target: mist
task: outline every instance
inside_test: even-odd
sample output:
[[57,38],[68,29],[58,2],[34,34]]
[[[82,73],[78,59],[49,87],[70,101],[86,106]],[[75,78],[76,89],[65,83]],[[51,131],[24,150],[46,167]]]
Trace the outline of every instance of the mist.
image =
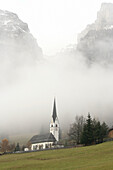
[[69,125],[75,120],[75,115],[82,115],[87,116],[87,113],[90,112],[92,117],[98,118],[101,121],[106,121],[111,127],[112,123],[112,118],[113,106],[112,102],[113,98],[113,89],[112,91],[113,83],[113,69],[109,67],[105,67],[98,64],[94,64],[90,67],[88,67],[84,58],[79,52],[74,55],[69,56],[60,54],[47,58],[46,57],[39,61],[35,62],[35,64],[23,64],[23,60],[21,65],[12,67],[11,65],[7,64],[7,61],[4,61],[4,66],[0,73],[1,86],[0,87],[0,98],[1,108],[0,106],[1,121],[0,126],[1,132],[12,134],[13,133],[34,132],[38,134],[43,127],[47,131],[49,131],[49,124],[51,120],[53,100],[55,96],[57,105],[57,112],[61,128],[64,129],[68,129]]
[[[105,26],[108,20],[106,11],[100,10],[103,12],[98,15],[99,25],[100,30],[94,29],[98,27],[97,22],[90,25],[79,35],[80,37],[77,45],[74,44],[70,45],[55,55],[49,56],[43,55],[43,46],[41,50],[37,42],[30,32],[27,24],[22,22],[16,15],[7,11],[0,11],[1,15],[1,22],[0,53],[0,108],[1,122],[0,124],[1,134],[33,133],[38,134],[43,131],[48,132],[52,114],[54,96],[56,99],[57,113],[62,131],[68,130],[70,124],[74,122],[76,115],[82,115],[86,117],[89,111],[91,116],[97,118],[101,121],[105,121],[110,127],[113,125],[112,119],[113,105],[112,103],[113,99],[113,72],[112,63],[113,65],[112,56],[112,29],[110,24],[105,30]],[[100,16],[105,16],[105,23],[101,22]],[[106,6],[107,11],[109,11],[108,5],[103,3],[102,8]],[[84,33],[88,32],[85,36]]]

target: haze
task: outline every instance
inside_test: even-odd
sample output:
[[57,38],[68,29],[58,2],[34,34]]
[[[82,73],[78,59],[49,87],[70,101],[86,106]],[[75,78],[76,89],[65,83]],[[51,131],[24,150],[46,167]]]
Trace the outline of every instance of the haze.
[[5,0],[1,4],[1,8],[17,13],[21,19],[29,24],[30,31],[37,38],[37,42],[44,52],[43,59],[32,65],[29,61],[28,65],[22,63],[24,66],[17,67],[17,66],[12,67],[7,60],[4,60],[4,65],[1,65],[0,82],[1,80],[0,91],[0,102],[1,104],[0,109],[1,119],[0,128],[2,132],[12,133],[15,132],[31,131],[39,133],[41,127],[47,127],[49,131],[49,123],[51,119],[53,100],[56,96],[58,115],[62,129],[68,127],[74,120],[76,115],[86,115],[89,111],[92,116],[98,118],[102,121],[106,121],[111,125],[113,124],[112,120],[113,104],[112,105],[113,97],[113,78],[112,80],[113,72],[113,68],[105,68],[97,64],[93,64],[92,67],[88,68],[81,53],[71,56],[67,54],[57,53],[57,55],[52,55],[69,44],[75,44],[77,34],[88,24],[94,21],[102,1],[81,1],[77,2],[74,0],[70,0],[54,1],[50,0],[46,1],[42,0],[38,1],[33,1],[31,6],[31,1],[26,0],[23,2],[10,0],[10,3]]

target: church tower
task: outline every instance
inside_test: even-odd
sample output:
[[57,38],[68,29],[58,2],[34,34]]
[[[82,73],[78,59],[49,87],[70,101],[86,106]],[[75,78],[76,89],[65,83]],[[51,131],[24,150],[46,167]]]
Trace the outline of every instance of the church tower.
[[56,107],[56,103],[54,98],[53,112],[52,115],[52,120],[50,124],[50,133],[52,133],[58,142],[59,140],[59,123],[57,115]]

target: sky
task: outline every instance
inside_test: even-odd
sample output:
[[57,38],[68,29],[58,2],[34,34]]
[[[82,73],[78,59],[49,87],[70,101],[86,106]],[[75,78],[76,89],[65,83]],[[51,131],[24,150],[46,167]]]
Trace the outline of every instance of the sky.
[[113,3],[113,0],[108,1],[102,0],[84,0],[86,1],[80,0],[9,0],[0,0],[0,9],[7,10],[8,10],[17,14],[21,20],[27,23],[31,32],[37,40],[37,41],[39,45],[42,49],[44,54],[47,55],[53,55],[62,49],[71,44],[75,44],[77,40],[77,34],[81,32],[86,26],[86,25],[91,23],[95,21],[97,13],[97,12],[100,8],[102,2],[109,2]]

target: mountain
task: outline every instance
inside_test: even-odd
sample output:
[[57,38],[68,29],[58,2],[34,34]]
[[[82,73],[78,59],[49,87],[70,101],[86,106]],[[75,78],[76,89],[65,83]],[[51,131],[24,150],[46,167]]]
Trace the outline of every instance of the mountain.
[[38,45],[36,40],[30,32],[30,31],[27,24],[20,20],[18,16],[15,14],[8,11],[6,11],[0,10],[0,63],[6,63],[9,65],[22,65],[34,63],[40,59],[41,59],[43,55],[42,52],[41,48]]
[[78,35],[78,39],[77,50],[82,53],[86,60],[89,64],[94,63],[94,62],[106,65],[111,63],[112,65],[113,61],[113,4],[111,3],[103,3],[100,10],[97,14],[97,18],[95,22],[92,24],[87,26],[85,30],[84,30]]

